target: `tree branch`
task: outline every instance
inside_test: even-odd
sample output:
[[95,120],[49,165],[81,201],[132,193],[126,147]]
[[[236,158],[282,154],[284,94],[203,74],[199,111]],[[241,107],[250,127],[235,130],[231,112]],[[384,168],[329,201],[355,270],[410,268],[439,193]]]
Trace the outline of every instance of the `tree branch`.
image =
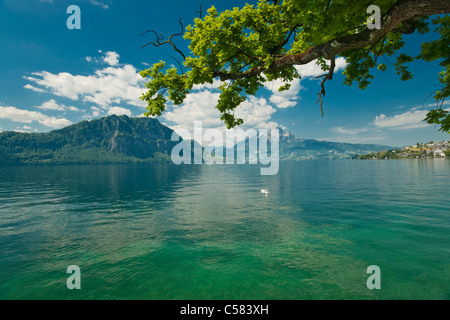
[[177,63],[180,69],[182,75],[184,75],[184,70],[179,60],[172,56],[171,56]]
[[152,42],[150,42],[142,46],[141,49],[142,49],[149,45],[153,45],[153,46],[157,47],[161,46],[165,44],[170,44],[173,46],[174,50],[178,52],[182,56],[185,61],[186,57],[183,52],[179,49],[177,47],[172,40],[172,38],[178,36],[182,36],[184,33],[184,26],[182,22],[182,19],[180,17],[179,22],[179,23],[181,27],[181,32],[176,34],[171,35],[168,40],[161,42],[163,39],[163,34],[159,34],[159,35],[153,30],[148,30],[142,33],[140,36],[150,32],[154,33],[156,36],[156,40]]
[[202,2],[200,3],[200,7],[199,11],[198,11],[194,13],[199,13],[199,18],[202,19]]
[[321,83],[321,92],[319,92],[319,99],[316,103],[316,104],[320,102],[322,103],[320,105],[322,117],[324,116],[323,105],[323,101],[322,97],[325,97],[326,93],[325,86],[325,82],[328,80],[332,80],[333,77],[336,64],[335,63],[335,58],[334,55],[331,59],[331,63],[329,73],[315,78],[325,77],[324,78]]
[[[304,65],[318,58],[323,57],[327,59],[350,50],[361,49],[370,46],[384,36],[398,27],[401,23],[410,19],[437,14],[450,13],[450,0],[399,0],[382,18],[381,29],[367,29],[357,34],[341,37],[313,47],[304,52],[295,54],[285,55],[276,59],[269,69],[269,71],[276,71],[292,65]],[[263,66],[259,66],[242,72],[236,72],[234,73],[219,71],[214,72],[213,76],[218,77],[223,81],[250,78],[258,75],[268,70]],[[401,28],[397,30],[401,31]]]

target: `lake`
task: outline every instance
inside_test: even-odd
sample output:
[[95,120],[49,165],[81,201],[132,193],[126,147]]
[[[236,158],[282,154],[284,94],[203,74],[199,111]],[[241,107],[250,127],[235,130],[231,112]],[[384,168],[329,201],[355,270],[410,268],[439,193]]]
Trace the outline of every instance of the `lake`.
[[[395,160],[391,161],[323,160],[280,163],[279,173],[274,176],[261,176],[258,165],[193,165],[177,166],[168,164],[80,166],[18,167],[0,167],[0,299],[270,299],[291,300],[314,299],[450,299],[450,160]],[[81,268],[81,290],[68,290],[66,268],[74,264]],[[366,285],[370,265],[379,265],[381,272],[381,290],[369,290]],[[266,196],[259,191],[269,187],[270,195]]]

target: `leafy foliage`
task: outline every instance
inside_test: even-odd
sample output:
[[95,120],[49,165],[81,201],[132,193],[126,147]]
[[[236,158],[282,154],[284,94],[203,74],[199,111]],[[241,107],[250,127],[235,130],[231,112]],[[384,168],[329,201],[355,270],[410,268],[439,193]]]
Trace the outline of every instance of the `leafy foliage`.
[[[330,68],[325,62],[338,56],[345,57],[348,64],[344,72],[346,85],[351,85],[356,81],[362,90],[369,85],[375,68],[385,72],[387,65],[378,61],[381,56],[393,60],[392,64],[403,81],[414,77],[406,65],[416,59],[428,61],[439,60],[444,70],[438,76],[443,88],[435,93],[435,99],[441,101],[449,96],[450,66],[449,53],[450,21],[448,16],[439,16],[431,22],[442,37],[438,40],[423,44],[421,55],[413,58],[400,51],[404,45],[403,34],[417,31],[421,33],[429,32],[431,26],[427,16],[436,13],[430,9],[429,13],[412,13],[408,19],[400,19],[397,25],[385,31],[368,33],[366,8],[370,5],[379,5],[387,23],[396,20],[396,16],[385,16],[393,13],[401,12],[401,4],[413,5],[424,1],[402,0],[353,1],[350,6],[347,0],[295,0],[271,1],[261,0],[255,5],[247,4],[242,7],[220,12],[212,6],[203,18],[196,18],[192,25],[187,26],[184,37],[189,43],[190,55],[184,55],[183,70],[168,68],[162,60],[140,74],[149,80],[146,85],[147,90],[140,98],[148,102],[147,115],[160,116],[164,111],[169,100],[176,105],[181,104],[195,85],[213,83],[214,79],[221,79],[219,102],[216,107],[221,112],[221,118],[229,128],[242,124],[242,119],[235,118],[234,111],[249,96],[253,95],[268,81],[279,79],[285,84],[279,90],[288,90],[290,81],[301,78],[294,66],[298,64],[305,64],[313,60],[326,72]],[[447,113],[430,113],[428,121],[442,126],[442,130],[449,131]],[[441,13],[450,11],[450,5],[444,0],[433,0],[434,8],[443,3]]]
[[371,159],[397,159],[399,158],[395,152],[389,151],[381,151],[383,152],[372,153],[365,155],[361,155],[355,158],[364,160]]

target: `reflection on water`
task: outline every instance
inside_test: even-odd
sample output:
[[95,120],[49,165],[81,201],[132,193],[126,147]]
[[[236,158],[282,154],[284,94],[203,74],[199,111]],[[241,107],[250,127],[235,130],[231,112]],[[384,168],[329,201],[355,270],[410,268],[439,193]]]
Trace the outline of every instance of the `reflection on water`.
[[[0,168],[0,175],[0,295],[1,299],[271,299],[448,299],[450,295],[450,245],[448,235],[450,229],[448,188],[450,173],[450,161],[306,161],[281,163],[279,174],[275,176],[261,176],[257,165],[231,165],[204,166],[145,165]],[[82,291],[68,291],[65,285],[67,265],[80,265],[82,272]],[[382,272],[382,291],[369,291],[365,285],[367,277],[366,268],[373,264],[380,265]],[[266,197],[259,190],[270,188],[270,196]]]

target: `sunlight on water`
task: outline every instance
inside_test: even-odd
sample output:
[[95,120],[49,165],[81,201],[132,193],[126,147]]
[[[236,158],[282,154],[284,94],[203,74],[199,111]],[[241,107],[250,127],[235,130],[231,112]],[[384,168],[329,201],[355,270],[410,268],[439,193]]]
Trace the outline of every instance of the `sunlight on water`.
[[[185,166],[163,165],[133,166],[93,166],[0,168],[0,299],[450,299],[450,226],[449,211],[450,161],[426,161],[325,161],[281,162],[279,175],[261,177],[258,166]],[[80,266],[82,274],[82,290],[69,291],[66,287],[66,267],[74,264]],[[371,291],[366,286],[368,265],[379,265],[382,271],[382,289]],[[268,197],[260,193],[263,188],[271,189]]]

